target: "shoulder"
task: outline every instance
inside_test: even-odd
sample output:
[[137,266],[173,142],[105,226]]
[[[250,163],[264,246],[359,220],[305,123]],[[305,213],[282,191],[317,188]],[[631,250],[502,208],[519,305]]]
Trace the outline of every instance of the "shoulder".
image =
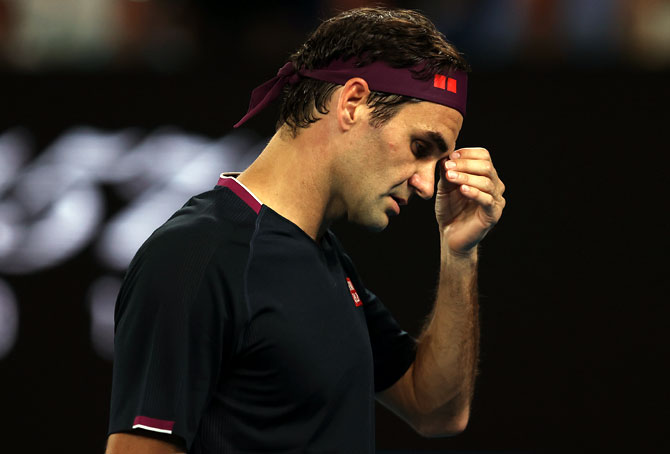
[[255,213],[236,204],[235,198],[230,197],[226,189],[216,189],[193,197],[149,237],[139,249],[128,268],[120,295],[120,301],[139,298],[143,301],[157,299],[149,296],[155,294],[163,295],[163,300],[178,300],[180,296],[196,294],[204,281],[211,281],[217,288],[225,275],[243,264],[247,257],[249,241],[253,233]]
[[180,209],[176,212],[146,240],[138,252],[137,256],[160,261],[166,259],[173,261],[194,256],[210,257],[216,252],[230,244],[244,238],[250,238],[253,233],[256,214],[225,188],[217,188],[193,197]]

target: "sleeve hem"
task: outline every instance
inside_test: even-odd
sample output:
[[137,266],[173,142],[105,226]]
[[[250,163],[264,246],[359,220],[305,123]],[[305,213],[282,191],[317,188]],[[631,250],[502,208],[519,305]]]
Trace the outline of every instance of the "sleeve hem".
[[416,343],[412,337],[408,335],[409,342],[407,344],[403,352],[402,359],[396,360],[391,369],[386,373],[384,377],[380,377],[380,380],[375,379],[375,393],[381,392],[387,389],[397,382],[406,372],[415,360],[416,356]]
[[119,429],[109,430],[108,437],[116,433],[121,433],[145,437],[150,438],[171,444],[186,453],[187,451],[185,439],[181,436],[176,434],[169,434],[157,432],[137,427],[139,428],[125,429]]

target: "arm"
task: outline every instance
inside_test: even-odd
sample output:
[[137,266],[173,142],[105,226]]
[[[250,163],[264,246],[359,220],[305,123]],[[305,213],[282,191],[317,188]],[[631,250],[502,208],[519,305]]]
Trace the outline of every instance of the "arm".
[[378,400],[401,417],[423,436],[445,436],[456,435],[464,430],[468,421],[470,403],[473,393],[477,362],[479,329],[476,284],[476,253],[470,257],[443,256],[437,297],[432,313],[418,340],[416,359],[401,379],[388,389],[378,394]]
[[[442,177],[438,185],[436,211],[441,241],[441,267],[437,296],[432,313],[418,340],[416,359],[404,375],[393,386],[377,395],[378,400],[410,424],[416,431],[425,436],[444,436],[455,435],[463,431],[467,425],[477,366],[479,333],[477,291],[477,245],[500,218],[505,201],[502,197],[504,187],[492,165],[488,152],[481,148],[461,149],[450,161],[442,162]],[[445,163],[452,161],[458,174],[453,177],[445,175]]]

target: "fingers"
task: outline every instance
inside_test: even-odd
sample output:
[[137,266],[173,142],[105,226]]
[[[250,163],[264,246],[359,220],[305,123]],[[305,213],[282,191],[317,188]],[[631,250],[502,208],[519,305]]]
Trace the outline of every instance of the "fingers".
[[449,170],[456,170],[471,174],[493,177],[497,177],[497,173],[492,163],[491,158],[487,150],[483,148],[464,148],[453,152],[445,163],[445,164],[451,162],[456,166],[447,168]]
[[443,161],[443,167],[447,181],[459,185],[460,192],[466,197],[476,200],[485,207],[491,207],[497,204],[505,206],[502,196],[505,189],[504,185],[498,176],[495,168],[492,163],[489,152],[483,148],[464,148],[455,151],[450,155],[450,159]]
[[491,158],[489,153],[487,149],[482,147],[463,147],[465,148],[455,149],[452,155],[456,154],[460,154],[463,158],[474,159],[486,159],[490,160]]
[[453,183],[460,184],[467,184],[475,187],[482,191],[494,194],[504,192],[504,185],[498,176],[489,154],[487,150],[483,148],[465,148],[454,151],[447,160],[442,162],[448,180]]
[[[460,184],[459,191],[466,197],[474,200],[484,207],[490,209],[496,205],[496,198],[492,194],[481,189],[473,185],[464,184]],[[458,183],[456,180],[454,183]]]
[[464,185],[492,195],[496,190],[495,186],[490,178],[481,176],[468,174],[451,170],[447,170],[447,177],[448,181],[459,185]]

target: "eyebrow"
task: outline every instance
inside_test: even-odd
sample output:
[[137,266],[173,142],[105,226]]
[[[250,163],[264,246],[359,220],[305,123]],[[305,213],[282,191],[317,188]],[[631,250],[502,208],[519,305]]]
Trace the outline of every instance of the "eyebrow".
[[439,150],[443,153],[447,152],[449,147],[447,145],[443,137],[440,133],[433,131],[426,131],[421,133],[422,136],[424,136],[424,140],[427,140],[431,142],[436,145]]

